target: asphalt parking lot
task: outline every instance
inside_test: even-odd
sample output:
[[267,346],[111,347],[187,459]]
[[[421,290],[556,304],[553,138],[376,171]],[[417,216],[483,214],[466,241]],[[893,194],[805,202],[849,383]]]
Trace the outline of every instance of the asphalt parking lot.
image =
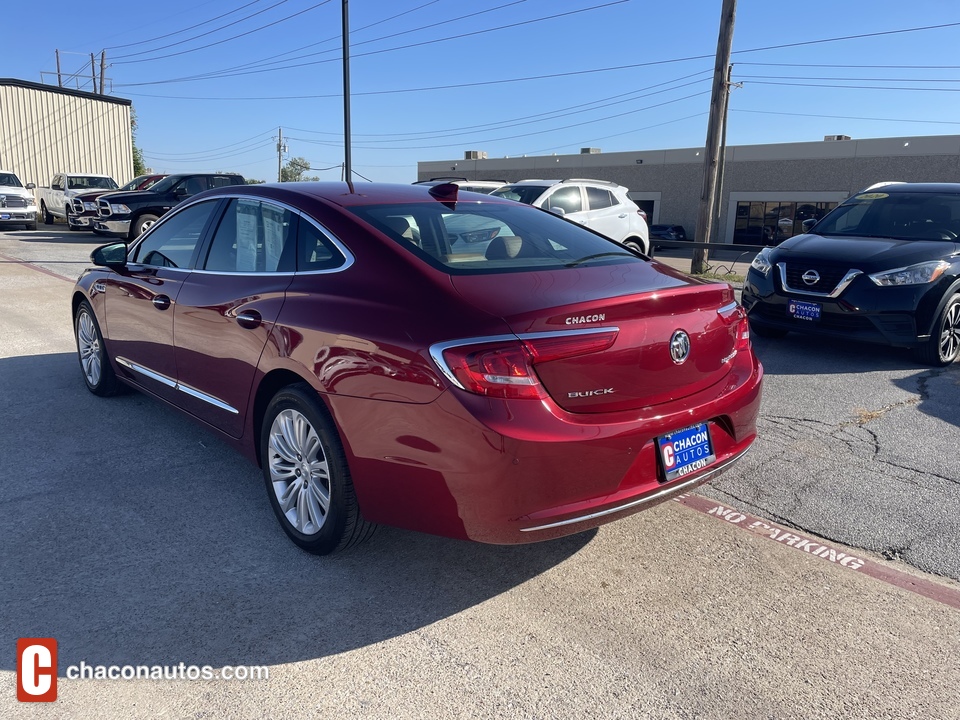
[[[192,717],[815,718],[957,718],[960,700],[960,569],[960,458],[955,451],[960,423],[960,368],[922,369],[902,350],[814,343],[799,336],[754,343],[767,371],[759,441],[741,464],[684,502],[672,502],[594,531],[554,542],[516,548],[476,545],[384,528],[371,542],[341,556],[321,559],[301,553],[284,538],[267,504],[259,471],[188,420],[138,393],[103,400],[88,394],[79,375],[69,316],[71,284],[99,237],[47,230],[0,233],[0,446],[1,628],[11,651],[17,637],[56,637],[61,671],[57,706],[39,707],[15,703],[13,656],[0,654],[0,717]],[[62,668],[83,661],[92,665],[268,666],[269,680],[69,680]]]

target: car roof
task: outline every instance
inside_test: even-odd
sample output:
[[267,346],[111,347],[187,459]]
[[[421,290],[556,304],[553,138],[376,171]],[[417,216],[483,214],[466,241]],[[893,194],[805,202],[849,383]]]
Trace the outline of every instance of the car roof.
[[894,182],[889,184],[875,185],[861,192],[873,191],[875,189],[890,194],[929,193],[945,193],[960,194],[960,183],[918,183]]
[[[263,183],[254,185],[228,186],[207,191],[202,195],[225,194],[253,194],[283,200],[291,195],[319,200],[345,207],[398,203],[449,202],[448,198],[435,196],[432,192],[437,186],[409,184],[325,182],[292,182],[288,183]],[[462,199],[471,201],[515,207],[517,202],[484,194],[462,191]]]

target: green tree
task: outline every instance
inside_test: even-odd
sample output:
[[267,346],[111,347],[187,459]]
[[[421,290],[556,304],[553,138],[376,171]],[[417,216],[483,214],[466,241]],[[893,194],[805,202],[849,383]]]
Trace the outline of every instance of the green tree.
[[131,106],[130,120],[131,126],[132,148],[132,154],[133,170],[134,176],[142,175],[147,173],[146,165],[144,159],[142,151],[136,144],[136,132],[138,124],[135,109]]
[[246,179],[246,185],[262,184],[266,182],[267,181],[256,179]]
[[310,163],[305,158],[299,157],[289,159],[281,169],[281,182],[314,181],[318,181],[320,177],[314,176],[305,176],[306,172],[311,169]]

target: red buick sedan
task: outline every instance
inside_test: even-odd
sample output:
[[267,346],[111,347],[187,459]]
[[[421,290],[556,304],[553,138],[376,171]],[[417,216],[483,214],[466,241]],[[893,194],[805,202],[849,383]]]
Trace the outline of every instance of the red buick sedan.
[[323,555],[369,537],[377,523],[489,543],[526,543],[579,532],[648,507],[715,477],[742,456],[755,440],[763,371],[751,348],[747,320],[729,285],[691,278],[571,222],[527,205],[458,190],[457,186],[292,183],[218,188],[178,206],[129,247],[121,243],[98,247],[74,291],[72,309],[82,375],[90,391],[106,397],[129,385],[179,409],[232,444],[262,468],[269,499],[285,533],[303,549]]

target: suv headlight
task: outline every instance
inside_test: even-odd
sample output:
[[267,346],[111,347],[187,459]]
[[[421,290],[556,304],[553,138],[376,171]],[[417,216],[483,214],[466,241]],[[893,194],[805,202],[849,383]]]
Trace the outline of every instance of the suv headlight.
[[877,286],[897,286],[926,284],[936,281],[949,268],[950,264],[943,260],[920,263],[910,266],[868,275]]
[[768,275],[772,267],[769,256],[770,252],[770,248],[764,248],[755,256],[751,263],[751,268],[756,270],[765,277]]
[[130,208],[124,204],[110,204],[110,209],[112,214],[130,214]]

